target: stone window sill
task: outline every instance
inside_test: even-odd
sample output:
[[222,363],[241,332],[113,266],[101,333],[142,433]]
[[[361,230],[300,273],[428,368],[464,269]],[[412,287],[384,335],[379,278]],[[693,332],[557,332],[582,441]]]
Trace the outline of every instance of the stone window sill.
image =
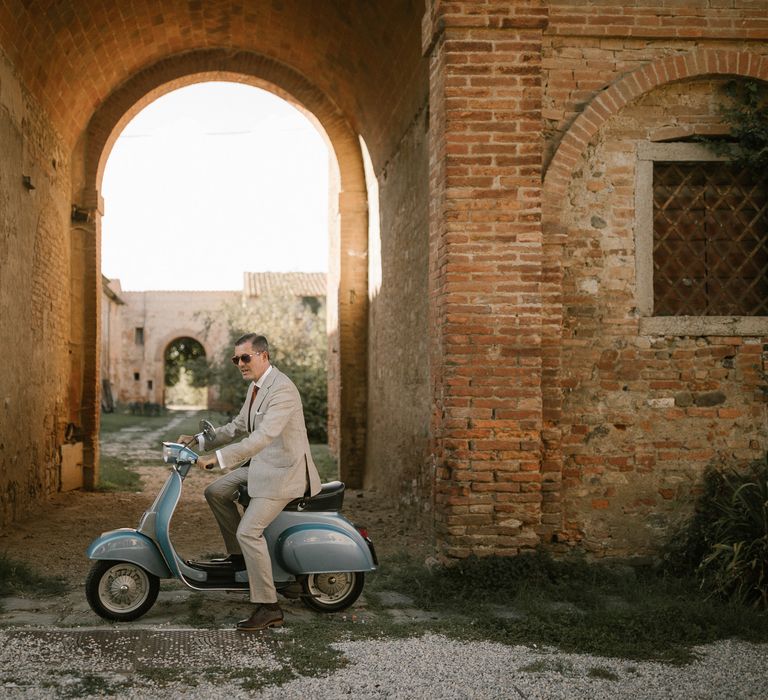
[[768,317],[762,316],[757,317],[737,316],[674,316],[662,317],[642,317],[639,322],[639,331],[641,335],[674,336],[768,336]]

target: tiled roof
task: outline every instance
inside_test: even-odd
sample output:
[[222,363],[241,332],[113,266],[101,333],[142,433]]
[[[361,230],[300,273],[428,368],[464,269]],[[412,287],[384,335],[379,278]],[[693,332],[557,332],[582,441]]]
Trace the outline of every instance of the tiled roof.
[[278,272],[244,272],[244,289],[246,297],[256,297],[266,294],[289,295],[304,297],[316,297],[325,298],[327,273],[315,273],[293,272],[282,273]]

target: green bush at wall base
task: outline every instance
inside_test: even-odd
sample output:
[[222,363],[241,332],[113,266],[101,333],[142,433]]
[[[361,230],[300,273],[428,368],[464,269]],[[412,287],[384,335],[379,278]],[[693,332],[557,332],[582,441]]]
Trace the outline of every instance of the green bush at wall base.
[[768,609],[768,461],[752,464],[746,471],[712,469],[705,475],[705,488],[693,517],[666,560],[671,573],[696,573],[702,588],[708,594],[763,609]]

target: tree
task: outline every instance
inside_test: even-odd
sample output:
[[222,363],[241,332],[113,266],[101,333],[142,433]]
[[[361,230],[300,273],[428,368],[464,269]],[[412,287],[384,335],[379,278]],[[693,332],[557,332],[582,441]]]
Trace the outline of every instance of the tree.
[[720,112],[724,120],[730,127],[729,140],[719,140],[705,139],[704,141],[716,154],[729,156],[734,162],[758,172],[764,170],[768,165],[768,87],[765,83],[753,80],[735,80],[727,82],[722,91],[731,100],[729,105],[721,108]]
[[[327,443],[327,336],[325,324],[325,307],[322,303],[315,314],[311,305],[303,303],[301,299],[274,295],[264,295],[244,306],[225,305],[221,314],[228,328],[229,343],[209,364],[209,383],[218,389],[220,401],[231,409],[239,408],[245,398],[247,386],[231,363],[232,349],[237,338],[248,332],[262,333],[269,341],[271,362],[294,381],[302,397],[306,424],[310,441]],[[210,324],[214,321],[209,318],[206,322]]]

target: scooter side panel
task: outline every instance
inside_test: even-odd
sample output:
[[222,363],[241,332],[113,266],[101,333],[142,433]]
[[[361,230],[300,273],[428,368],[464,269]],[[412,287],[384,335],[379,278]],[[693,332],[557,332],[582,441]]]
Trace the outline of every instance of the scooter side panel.
[[172,576],[171,572],[159,552],[155,543],[144,535],[131,528],[123,528],[104,533],[90,544],[86,552],[88,558],[96,560],[106,560],[125,561],[137,564],[153,574],[161,578],[167,578]]
[[375,565],[365,541],[342,528],[326,523],[307,523],[291,526],[281,534],[275,546],[283,568],[295,574],[346,572],[362,572],[375,570]]
[[179,564],[180,560],[170,540],[170,523],[181,495],[183,479],[176,471],[172,471],[161,493],[153,506],[156,515],[155,526],[155,536],[161,552],[174,577],[180,577]]

